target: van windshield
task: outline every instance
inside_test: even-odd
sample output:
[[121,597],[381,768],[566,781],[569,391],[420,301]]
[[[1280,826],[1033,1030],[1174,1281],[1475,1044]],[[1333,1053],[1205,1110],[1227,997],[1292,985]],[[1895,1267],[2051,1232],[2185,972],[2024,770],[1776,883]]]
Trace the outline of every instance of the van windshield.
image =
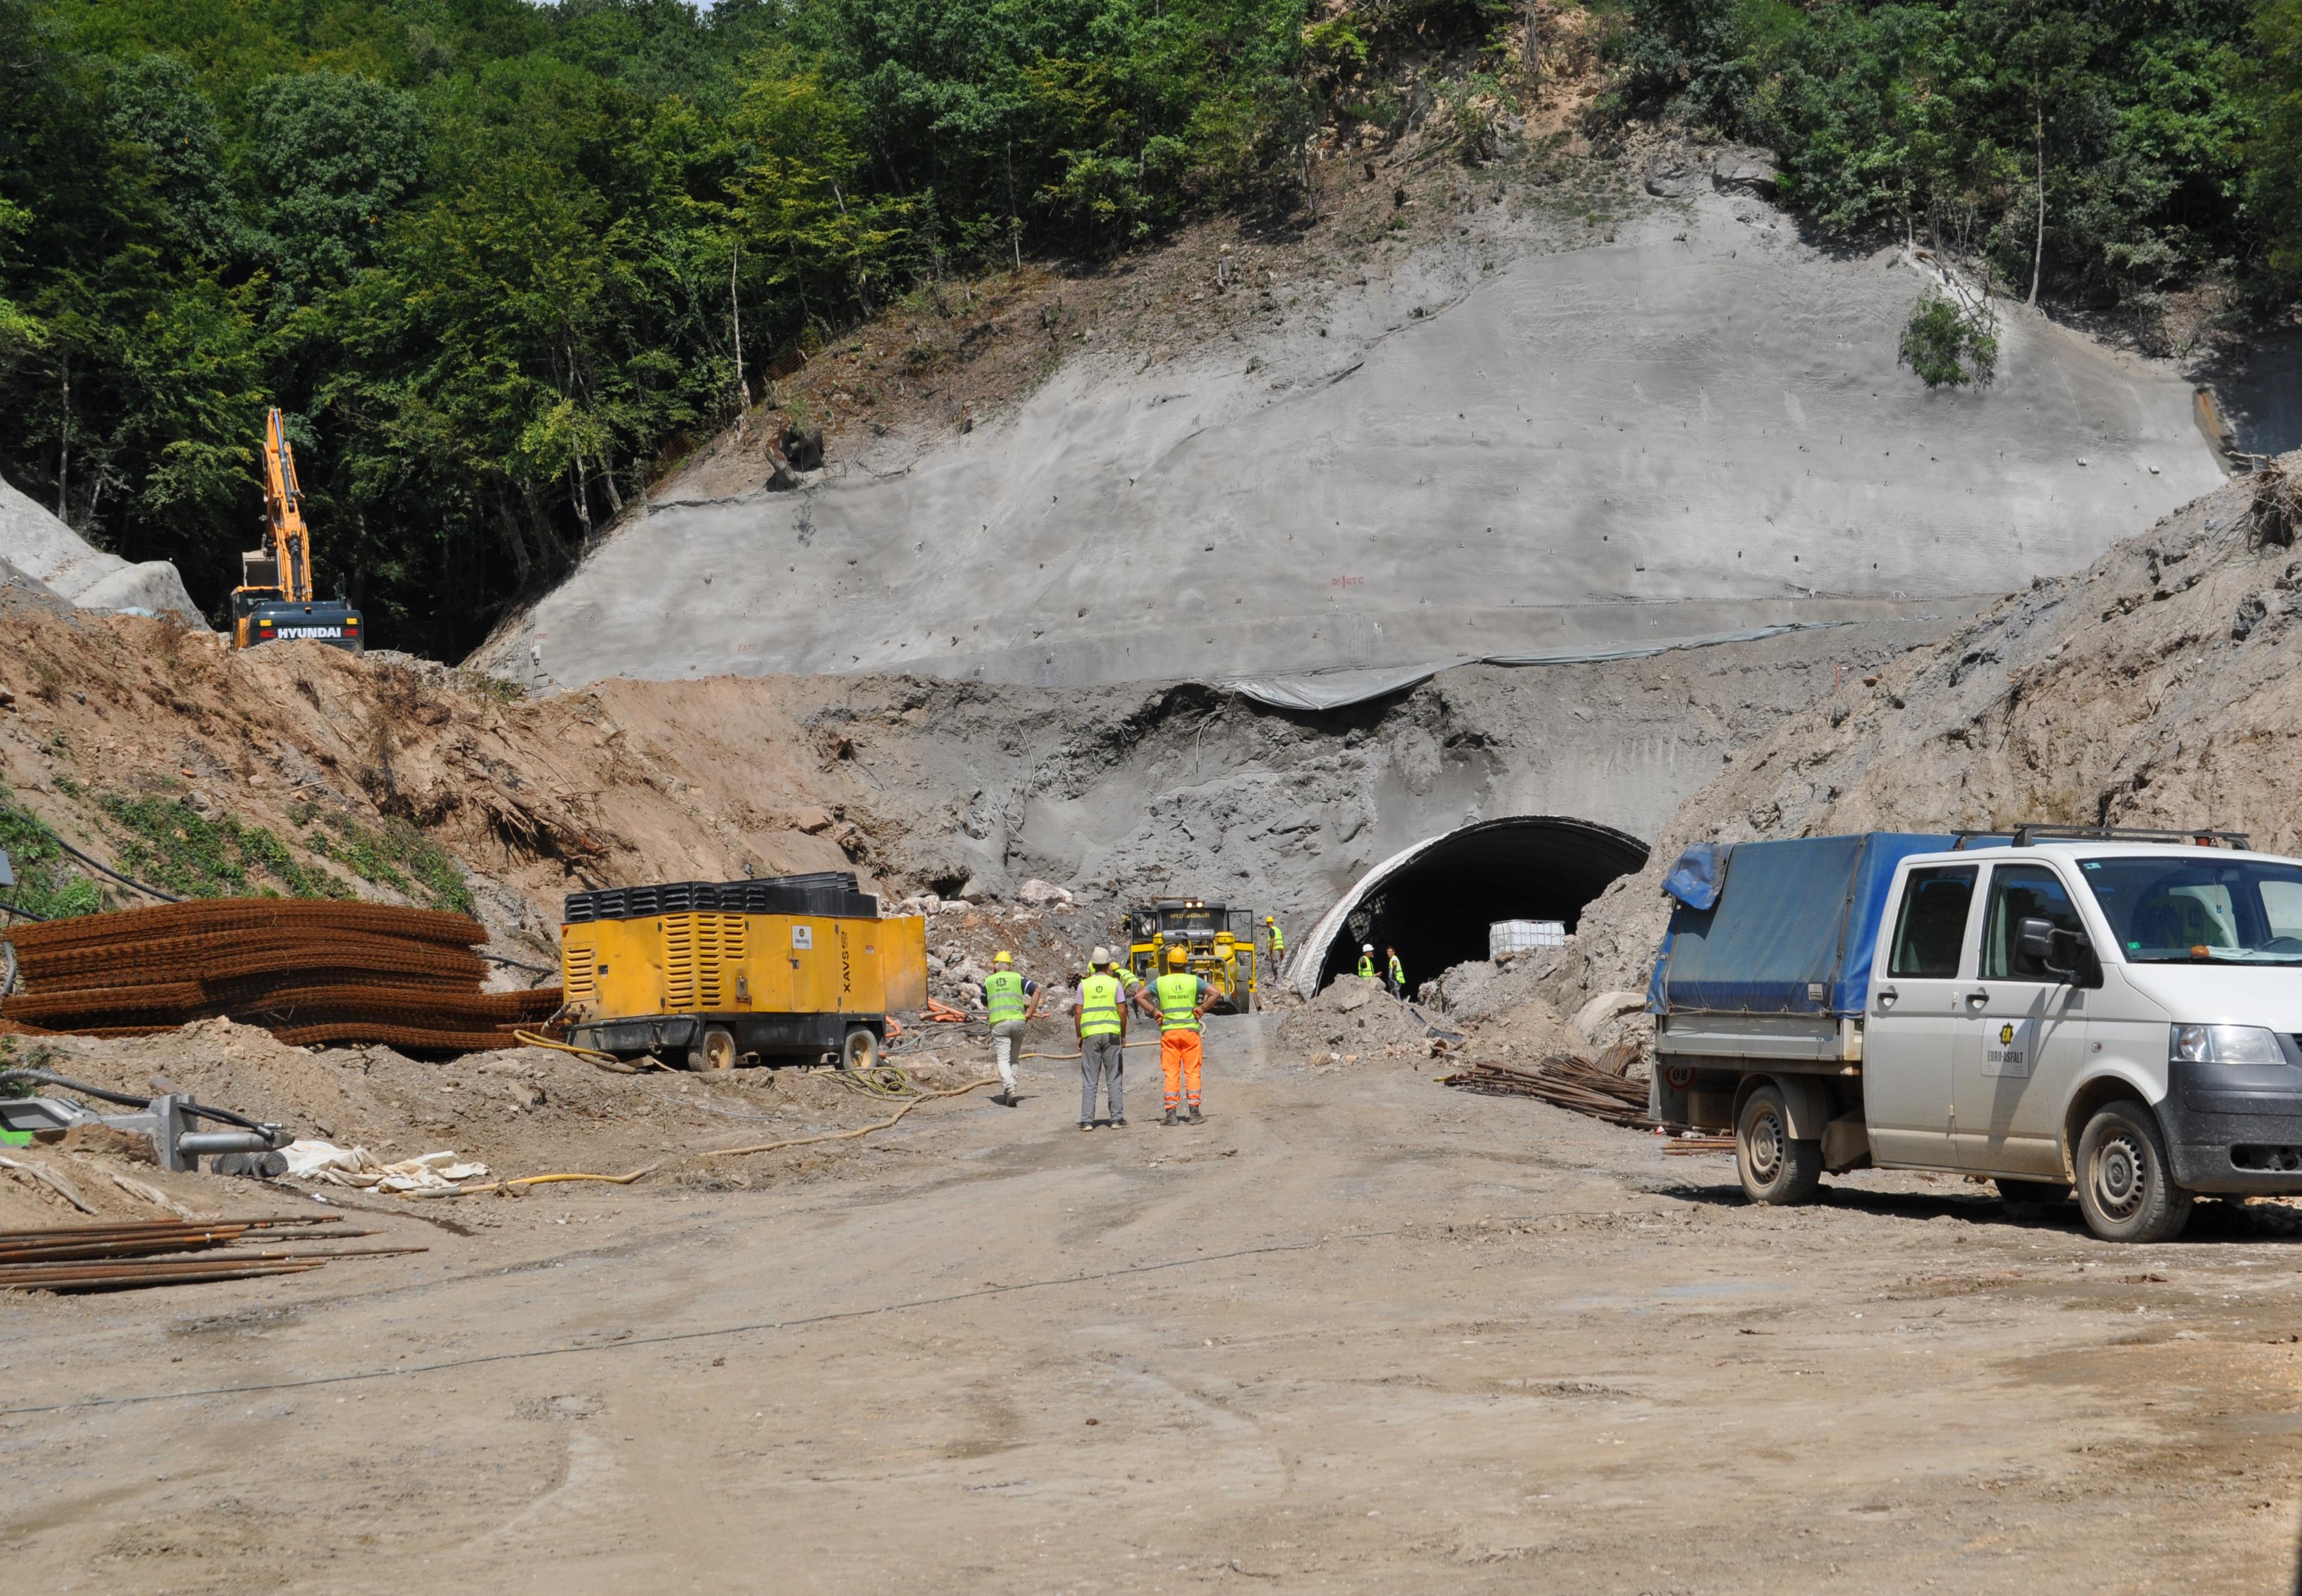
[[2302,865],[2214,859],[2194,854],[2163,857],[2131,857],[2081,861],[2082,874],[2114,932],[2124,958],[2130,962],[2199,962],[2302,965]]

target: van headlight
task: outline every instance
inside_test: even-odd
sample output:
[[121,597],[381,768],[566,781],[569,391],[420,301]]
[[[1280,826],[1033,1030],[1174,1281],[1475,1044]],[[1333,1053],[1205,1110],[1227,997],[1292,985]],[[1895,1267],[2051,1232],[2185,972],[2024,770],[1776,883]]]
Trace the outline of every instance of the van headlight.
[[2170,1056],[2172,1061],[2215,1064],[2279,1064],[2286,1062],[2275,1032],[2266,1028],[2227,1025],[2176,1025],[2171,1028]]

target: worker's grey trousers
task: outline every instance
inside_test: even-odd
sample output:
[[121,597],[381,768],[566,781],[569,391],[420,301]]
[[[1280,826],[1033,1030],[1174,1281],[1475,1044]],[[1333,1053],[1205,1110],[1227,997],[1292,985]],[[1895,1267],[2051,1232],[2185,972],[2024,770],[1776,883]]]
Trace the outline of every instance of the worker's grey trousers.
[[995,1063],[1006,1093],[1012,1095],[1018,1086],[1015,1062],[1021,1052],[1027,1022],[1019,1020],[1000,1022],[990,1027],[995,1046]]
[[1110,1117],[1114,1121],[1123,1118],[1123,1052],[1122,1037],[1111,1034],[1082,1038],[1081,1056],[1082,1090],[1080,1121],[1090,1122],[1095,1119],[1099,1083],[1106,1083]]

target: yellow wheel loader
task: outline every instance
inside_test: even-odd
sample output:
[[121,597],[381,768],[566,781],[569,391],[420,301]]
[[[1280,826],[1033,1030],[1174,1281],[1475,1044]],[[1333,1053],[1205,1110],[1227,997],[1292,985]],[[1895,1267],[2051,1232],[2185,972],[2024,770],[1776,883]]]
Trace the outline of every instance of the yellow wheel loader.
[[1121,928],[1129,944],[1129,967],[1138,979],[1148,981],[1169,970],[1167,950],[1179,945],[1188,950],[1188,969],[1208,982],[1214,994],[1210,1011],[1221,1013],[1246,1012],[1253,1008],[1257,981],[1257,957],[1252,912],[1196,898],[1167,898],[1130,910]]

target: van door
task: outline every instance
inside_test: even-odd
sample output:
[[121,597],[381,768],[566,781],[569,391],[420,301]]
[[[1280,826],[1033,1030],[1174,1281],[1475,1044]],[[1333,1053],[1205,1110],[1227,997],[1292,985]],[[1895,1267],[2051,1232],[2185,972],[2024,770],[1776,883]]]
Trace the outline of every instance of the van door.
[[2084,1058],[2085,992],[2024,959],[2016,946],[2019,922],[2025,918],[2044,918],[2059,928],[2079,931],[2084,926],[2068,885],[2046,862],[1998,862],[1991,866],[1975,979],[1962,995],[1965,1009],[1953,1086],[1954,1113],[1953,1149],[1961,1167],[1980,1172],[2059,1180],[2063,1172],[2058,1114]]
[[1979,869],[1979,865],[1912,867],[1907,871],[1865,1025],[1862,1069],[1865,1117],[1875,1163],[1953,1168],[1950,1135],[1953,1052],[1961,1022],[1961,975],[1972,966],[1969,927]]

